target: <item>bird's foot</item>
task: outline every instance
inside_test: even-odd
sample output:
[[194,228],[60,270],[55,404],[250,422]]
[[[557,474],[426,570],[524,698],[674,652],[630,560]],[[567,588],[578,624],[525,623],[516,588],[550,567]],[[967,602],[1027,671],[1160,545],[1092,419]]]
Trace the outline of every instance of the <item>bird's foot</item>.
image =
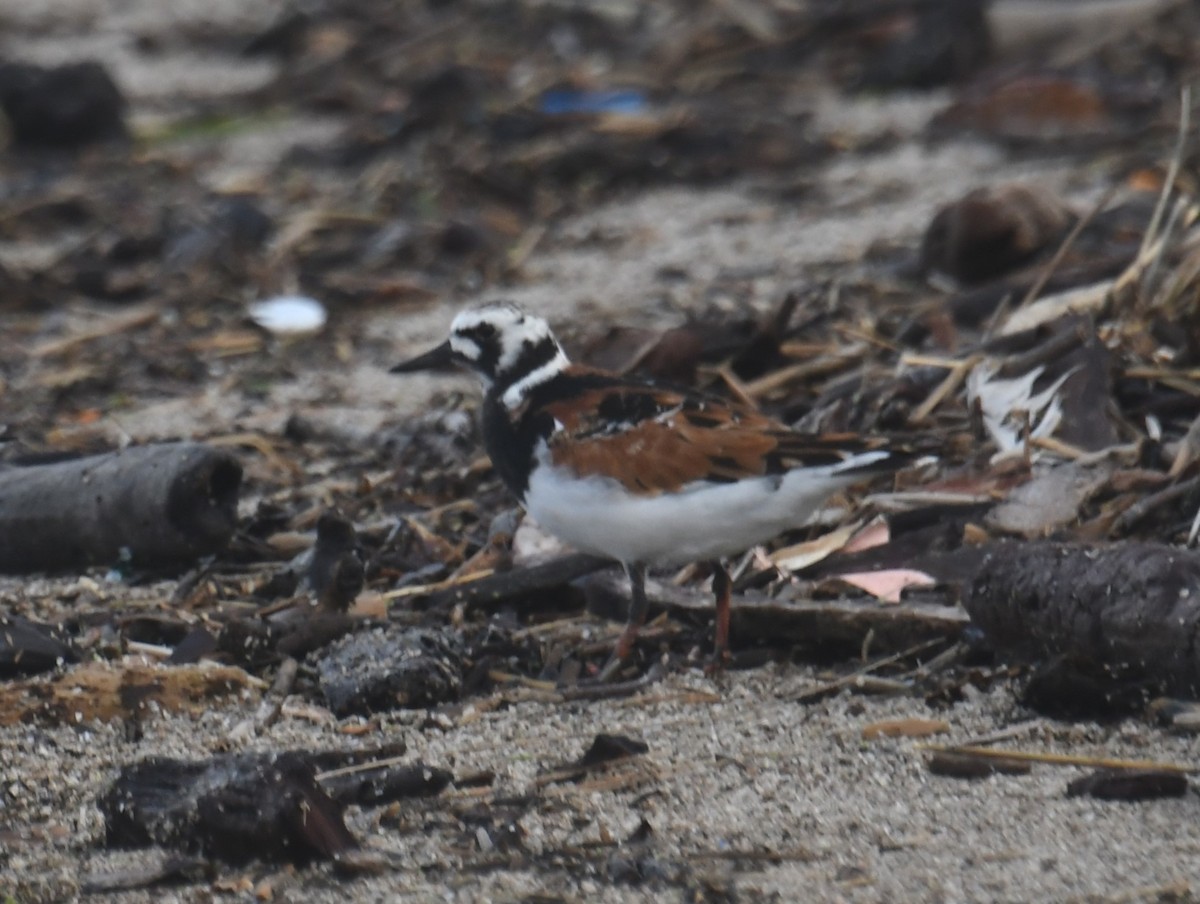
[[593,680],[596,684],[604,684],[611,683],[620,671],[628,662],[629,658],[628,653],[624,656],[619,656],[615,650]]
[[710,676],[722,674],[733,664],[733,655],[727,647],[716,648],[713,653],[706,661],[704,665],[704,673]]
[[640,622],[634,622],[627,625],[618,638],[609,659],[600,671],[595,679],[597,683],[606,683],[611,682],[621,669],[625,665],[630,661],[639,630]]
[[615,699],[633,695],[642,691],[659,681],[676,668],[677,664],[665,657],[650,664],[649,668],[642,675],[626,680],[610,680],[603,678],[581,679],[576,685],[559,690],[564,698],[570,700],[590,700]]

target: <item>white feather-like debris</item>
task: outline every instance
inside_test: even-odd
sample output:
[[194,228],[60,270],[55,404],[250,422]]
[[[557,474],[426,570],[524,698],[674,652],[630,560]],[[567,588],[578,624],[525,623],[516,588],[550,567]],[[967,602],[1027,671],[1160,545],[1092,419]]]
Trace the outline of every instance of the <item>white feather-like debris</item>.
[[978,401],[985,428],[998,446],[998,457],[1021,449],[1027,422],[1029,438],[1048,438],[1054,434],[1062,420],[1062,410],[1059,392],[1063,385],[1079,368],[1072,368],[1040,392],[1034,393],[1034,385],[1044,371],[1043,366],[1035,367],[1024,375],[1010,379],[1003,379],[996,376],[999,367],[990,362],[983,362],[972,369],[967,379],[968,399],[973,406]]
[[250,318],[259,326],[275,335],[286,336],[310,335],[319,332],[326,324],[328,315],[324,305],[309,296],[279,296],[251,304],[248,310]]

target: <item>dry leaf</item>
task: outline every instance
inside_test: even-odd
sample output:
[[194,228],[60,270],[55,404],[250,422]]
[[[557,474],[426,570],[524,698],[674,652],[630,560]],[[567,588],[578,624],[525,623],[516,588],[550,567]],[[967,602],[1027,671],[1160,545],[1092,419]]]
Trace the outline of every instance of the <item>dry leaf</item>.
[[788,571],[797,572],[809,567],[841,549],[850,541],[858,525],[846,525],[810,541],[799,543],[777,550],[769,556],[770,562],[777,567]]

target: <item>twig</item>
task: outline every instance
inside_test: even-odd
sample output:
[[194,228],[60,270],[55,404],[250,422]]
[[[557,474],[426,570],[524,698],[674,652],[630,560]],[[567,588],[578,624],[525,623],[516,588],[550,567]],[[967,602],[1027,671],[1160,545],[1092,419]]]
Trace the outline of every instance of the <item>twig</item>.
[[1027,351],[1007,357],[1000,364],[996,372],[997,376],[1006,379],[1021,376],[1040,365],[1046,365],[1060,360],[1073,350],[1082,345],[1094,334],[1093,329],[1080,322],[1072,328],[1061,329],[1049,338]]
[[396,590],[384,595],[389,599],[411,596],[425,596],[425,606],[431,609],[459,604],[474,605],[498,605],[507,600],[521,597],[547,588],[558,587],[602,569],[611,567],[616,564],[611,560],[582,553],[571,553],[534,566],[493,573],[485,577],[477,574],[445,587],[446,582]]
[[923,506],[970,506],[996,502],[996,496],[988,493],[971,493],[933,490],[929,491],[914,490],[897,492],[870,494],[863,501],[864,505],[870,504],[874,510],[883,513],[907,512]]
[[98,325],[74,335],[40,344],[34,348],[32,353],[34,357],[47,357],[59,355],[71,350],[79,345],[86,344],[94,340],[134,330],[155,323],[161,316],[161,307],[156,303],[147,303],[114,316],[107,317]]
[[1042,719],[1032,719],[983,735],[977,736],[963,743],[963,747],[981,747],[1018,737],[1027,733],[1043,724]]
[[743,389],[750,397],[758,399],[774,391],[803,380],[826,375],[842,370],[862,357],[864,349],[861,345],[851,351],[838,354],[826,355],[788,365],[743,384]]
[[431,583],[404,587],[381,594],[382,598],[387,601],[413,596],[426,595],[477,582],[495,574],[494,570],[490,569],[481,570]]
[[212,437],[207,440],[208,445],[215,447],[224,447],[248,448],[256,451],[278,470],[298,478],[305,476],[305,471],[300,465],[283,455],[272,441],[258,433],[252,432],[245,432]]
[[1091,222],[1110,203],[1118,188],[1118,183],[1113,183],[1085,215],[1079,219],[1064,239],[1053,256],[1047,263],[1016,308],[1023,307],[1035,299],[1045,286],[1060,264],[1080,234]]
[[1200,380],[1200,368],[1190,368],[1178,369],[1150,366],[1132,366],[1124,369],[1123,376],[1129,379],[1162,380],[1168,379],[1181,380]]
[[1002,750],[984,747],[945,745],[921,745],[918,749],[924,751],[949,753],[986,759],[1005,759],[1063,766],[1077,766],[1099,769],[1157,770],[1190,774],[1200,771],[1200,767],[1140,760],[1128,760],[1065,754]]
[[966,655],[968,651],[966,644],[960,642],[954,644],[935,656],[927,662],[923,663],[908,674],[914,680],[923,680],[961,661]]
[[555,693],[558,685],[552,681],[531,678],[524,676],[499,670],[490,670],[486,673],[489,680],[498,685],[516,686],[549,693]]
[[318,783],[332,779],[364,772],[372,771],[402,764],[410,760],[406,754],[389,757],[362,762],[318,773],[313,777]]
[[1159,507],[1196,491],[1200,486],[1200,477],[1195,477],[1167,487],[1140,500],[1121,514],[1113,525],[1110,534],[1114,535],[1128,530]]
[[546,232],[546,225],[538,224],[525,230],[516,243],[509,251],[506,258],[506,267],[511,271],[519,270],[538,246]]
[[1178,222],[1186,217],[1187,221],[1186,225],[1190,224],[1192,217],[1187,215],[1189,205],[1185,199],[1181,198],[1172,206],[1170,215],[1162,231],[1162,241],[1159,254],[1151,261],[1141,285],[1146,288],[1155,284],[1170,239],[1174,234]]
[[618,698],[632,695],[656,683],[666,676],[671,669],[661,660],[654,662],[644,675],[626,682],[615,682],[593,685],[581,685],[562,689],[557,693],[565,701],[588,701]]
[[126,643],[127,652],[132,653],[137,653],[159,662],[164,661],[170,657],[173,652],[173,648],[168,646],[138,641],[131,640]]
[[741,381],[726,363],[714,369],[713,373],[723,381],[737,400],[748,407],[758,409],[758,402],[749,391],[747,386]]
[[1037,448],[1047,451],[1066,459],[1078,461],[1090,453],[1086,450],[1052,437],[1030,437],[1027,442],[1028,447]]
[[1195,545],[1198,536],[1200,536],[1200,510],[1198,510],[1192,521],[1189,531],[1186,543],[1187,548]]
[[920,424],[926,420],[937,406],[959,388],[969,373],[982,359],[981,355],[976,354],[954,364],[941,382],[918,408],[908,418],[908,424]]
[[910,353],[904,353],[900,359],[900,365],[911,368],[928,367],[947,369],[953,369],[961,365],[961,359],[941,356]]
[[260,734],[274,723],[280,716],[284,702],[294,686],[298,673],[299,662],[294,658],[289,657],[282,662],[271,687],[263,696],[253,716],[244,719],[235,725],[229,733],[229,738],[238,743],[242,743]]
[[271,688],[261,701],[254,717],[255,729],[260,732],[275,722],[279,717],[284,702],[293,689],[298,673],[299,663],[294,657],[288,657],[281,664]]
[[1144,235],[1139,250],[1139,259],[1146,253],[1151,243],[1157,239],[1158,228],[1179,171],[1187,142],[1187,135],[1190,124],[1191,86],[1186,84],[1181,87],[1180,96],[1181,105],[1177,140],[1162,189],[1150,222]]
[[708,850],[696,851],[685,855],[688,860],[707,862],[712,860],[729,861],[745,861],[751,863],[777,864],[787,862],[808,862],[820,859],[820,855],[804,847],[797,847],[786,851],[734,849]]
[[906,649],[882,658],[866,665],[844,676],[788,696],[783,698],[795,702],[804,702],[817,699],[826,695],[856,684],[861,680],[880,668],[890,665],[944,642],[941,638],[921,642]]

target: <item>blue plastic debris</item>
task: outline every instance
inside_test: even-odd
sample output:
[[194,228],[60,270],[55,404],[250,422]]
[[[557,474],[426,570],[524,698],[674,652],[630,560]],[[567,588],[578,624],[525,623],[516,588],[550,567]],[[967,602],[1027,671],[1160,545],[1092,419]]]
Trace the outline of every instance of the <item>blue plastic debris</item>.
[[539,108],[543,114],[554,116],[587,114],[636,115],[645,112],[648,103],[643,92],[632,89],[599,90],[593,91],[560,89],[545,92],[541,97]]

